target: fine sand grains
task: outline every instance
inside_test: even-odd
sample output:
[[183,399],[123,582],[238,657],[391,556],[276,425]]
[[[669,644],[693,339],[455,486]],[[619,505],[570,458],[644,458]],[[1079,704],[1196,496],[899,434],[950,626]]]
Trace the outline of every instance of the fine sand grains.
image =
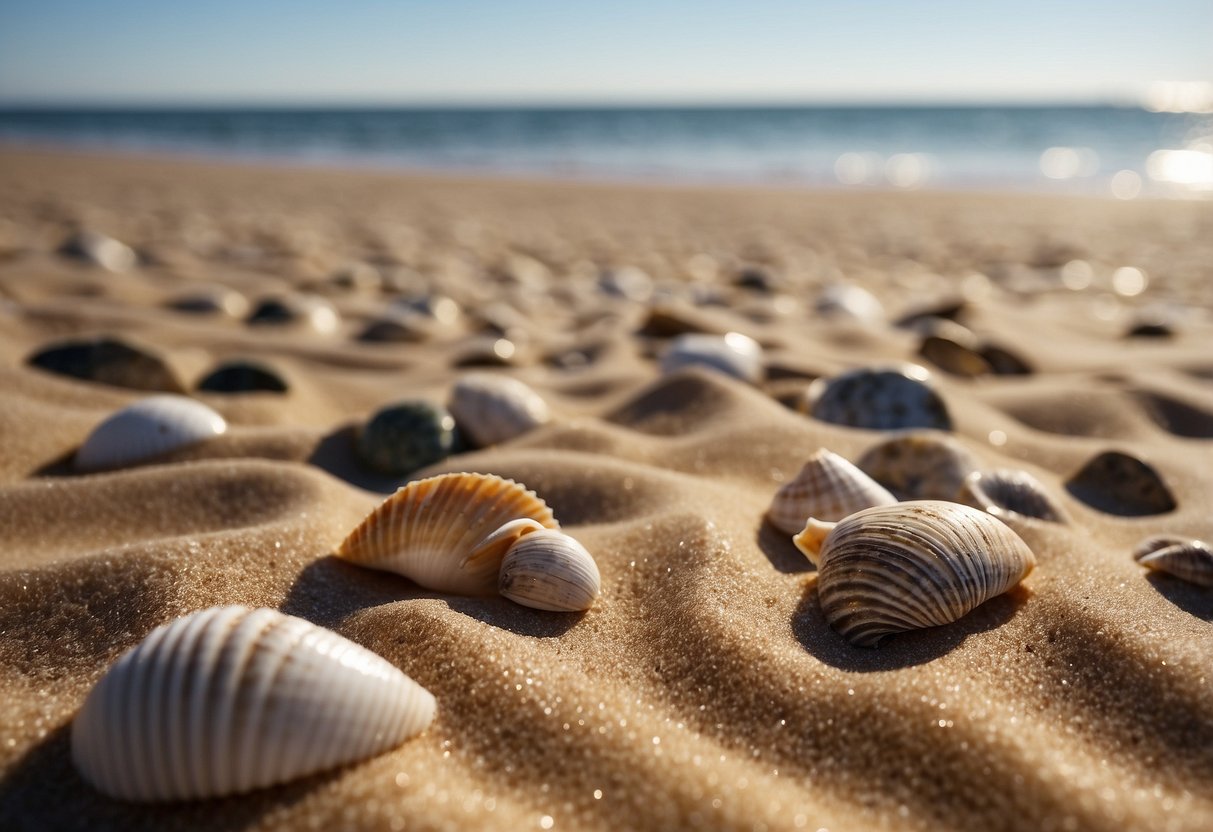
[[[1213,593],[1135,564],[1132,548],[1152,533],[1213,539],[1213,213],[1207,203],[1127,203],[1011,196],[840,194],[468,180],[3,150],[0,161],[0,829],[1032,829],[1213,829]],[[122,652],[175,616],[220,604],[268,606],[334,630],[388,660],[435,695],[439,714],[426,733],[368,762],[234,799],[150,808],[104,800],[70,766],[67,727],[92,685]],[[1057,500],[1069,522],[1011,521],[1038,561],[1024,584],[947,626],[895,635],[877,650],[850,647],[823,619],[811,564],[763,517],[774,493],[822,446],[853,462],[889,434],[826,423],[794,411],[811,381],[853,368],[923,362],[947,407],[956,440],[984,470],[1025,469]],[[414,475],[473,470],[513,479],[538,493],[598,564],[602,594],[585,615],[529,610],[505,598],[446,595],[336,558],[338,544],[403,479],[364,467],[355,452],[359,426],[381,406],[412,398],[445,404],[456,379],[470,373],[502,373],[526,382],[549,404],[551,421],[499,445],[460,452]],[[114,335],[155,350],[186,390],[228,420],[226,434],[129,468],[80,475],[70,457],[98,422],[147,394],[30,368],[26,358],[54,340]],[[820,291],[835,280],[861,286],[878,296],[890,321],[931,310],[1022,359],[1032,374],[953,376],[919,356],[923,330],[813,312]],[[1148,462],[1177,504],[1166,513],[1113,512],[1117,497],[1065,486],[1091,459],[1111,450]],[[754,385],[694,366],[663,377],[659,360],[674,335],[739,331],[761,343],[765,377]],[[55,253],[79,228],[104,233],[131,247],[139,263],[115,272]],[[196,389],[218,366],[256,361],[287,387],[237,392]],[[316,328],[309,316],[245,323],[264,299],[300,296],[336,315],[335,328]],[[1145,292],[1118,296],[1111,275],[1122,266],[1143,270]],[[388,314],[400,340],[361,342],[359,334]],[[1163,317],[1170,337],[1124,336],[1143,321]],[[214,300],[182,311],[182,296]]]

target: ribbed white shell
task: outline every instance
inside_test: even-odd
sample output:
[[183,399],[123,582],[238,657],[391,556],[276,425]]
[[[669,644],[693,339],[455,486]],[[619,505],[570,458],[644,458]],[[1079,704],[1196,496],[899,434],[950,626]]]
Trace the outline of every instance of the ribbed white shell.
[[582,611],[590,608],[601,591],[601,578],[593,557],[580,542],[558,530],[538,530],[519,538],[506,553],[501,565],[498,587],[501,595],[525,606],[548,611]]
[[337,634],[273,610],[233,606],[208,609],[161,626],[117,661],[91,691],[71,727],[72,760],[83,778],[107,796],[140,802],[190,799],[235,794],[275,784],[373,756],[394,747],[431,724],[435,710],[435,697],[387,661]]
[[827,623],[851,643],[860,646],[875,646],[887,635],[912,629],[931,627],[955,621],[985,601],[1010,589],[1034,569],[1036,558],[1024,542],[1006,525],[992,515],[968,506],[942,501],[917,501],[866,509],[841,520],[822,542],[818,558],[818,593]]
[[764,371],[761,346],[753,339],[740,333],[730,332],[723,336],[695,333],[687,333],[674,338],[660,360],[662,372],[668,374],[689,366],[704,366],[750,383],[761,381]]
[[409,483],[378,507],[342,543],[337,554],[360,565],[400,574],[427,588],[442,592],[467,595],[488,595],[495,594],[502,557],[518,537],[541,528],[558,528],[559,524],[544,501],[521,485],[494,475],[455,472]]
[[92,471],[119,467],[153,457],[197,443],[226,432],[227,424],[221,415],[202,403],[184,396],[158,395],[141,400],[113,414],[94,429],[76,453],[74,463],[79,471]]
[[1213,588],[1213,547],[1203,541],[1171,535],[1157,535],[1144,540],[1134,549],[1134,559],[1150,569],[1164,572],[1194,584]]
[[779,489],[773,499],[767,515],[772,525],[788,534],[798,534],[810,517],[828,521],[836,521],[864,508],[895,503],[896,499],[891,493],[841,456],[823,448],[814,453],[804,465],[798,475]]
[[448,407],[459,427],[478,446],[487,446],[507,441],[547,423],[551,417],[548,405],[536,392],[524,383],[510,377],[485,373],[471,373],[460,379],[453,387]]

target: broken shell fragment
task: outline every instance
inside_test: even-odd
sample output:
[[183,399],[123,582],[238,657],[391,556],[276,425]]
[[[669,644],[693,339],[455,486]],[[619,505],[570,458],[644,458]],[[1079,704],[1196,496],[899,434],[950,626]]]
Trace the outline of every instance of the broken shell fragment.
[[864,508],[895,503],[897,499],[887,490],[844,458],[824,448],[818,451],[806,462],[797,476],[778,490],[766,515],[774,526],[788,534],[798,534],[810,517],[828,521],[836,521]]
[[1206,587],[1213,587],[1213,547],[1204,541],[1172,535],[1157,535],[1145,539],[1134,549],[1134,560],[1150,569],[1160,571],[1194,584]]
[[339,547],[338,556],[363,566],[403,575],[427,589],[461,595],[492,595],[496,590],[502,557],[518,537],[541,528],[559,528],[550,508],[536,494],[518,483],[493,475],[473,473],[450,473],[416,481],[399,489],[364,520]]
[[71,727],[71,757],[82,777],[101,792],[118,799],[143,802],[193,799],[242,793],[358,761],[389,750],[429,726],[437,707],[431,694],[384,659],[333,632],[273,610],[229,606],[200,611],[159,627],[117,661],[90,692]]
[[542,610],[575,612],[590,609],[601,590],[601,579],[595,560],[580,542],[558,530],[537,530],[518,539],[504,555],[499,576],[498,588],[501,595],[522,605]]
[[[939,501],[919,501],[865,509],[838,522],[821,541],[816,555],[819,599],[827,622],[849,642],[858,646],[877,646],[887,635],[954,622],[982,603],[1012,588],[1034,569],[1036,559],[1026,544],[1007,526],[992,515],[961,504]],[[811,547],[811,541],[797,541]]]
[[538,393],[521,381],[507,376],[485,373],[470,373],[461,378],[453,387],[448,405],[450,411],[463,434],[478,446],[487,446],[507,441],[547,423],[552,418],[548,406]]
[[153,458],[203,441],[226,432],[227,424],[221,415],[200,402],[183,396],[161,395],[143,399],[113,414],[94,429],[76,453],[73,463],[78,471],[93,471],[115,468]]

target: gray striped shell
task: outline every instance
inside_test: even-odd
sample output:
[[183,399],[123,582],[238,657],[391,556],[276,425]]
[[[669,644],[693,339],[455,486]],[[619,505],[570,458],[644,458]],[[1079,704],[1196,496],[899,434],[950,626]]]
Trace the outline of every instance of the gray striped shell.
[[221,415],[200,402],[183,396],[161,395],[141,400],[115,413],[98,425],[86,439],[75,455],[74,464],[79,471],[92,471],[114,468],[148,459],[201,442],[226,432],[227,424]]
[[996,469],[988,471],[975,471],[968,475],[957,497],[957,501],[979,508],[1006,519],[1013,519],[1016,515],[1054,522],[1063,523],[1069,522],[1068,516],[1062,507],[1037,479],[1026,471],[1011,469]]
[[837,521],[859,510],[878,505],[888,505],[897,502],[893,495],[840,455],[823,448],[810,457],[797,476],[778,490],[766,515],[774,526],[788,534],[795,534],[801,531],[810,517],[828,521]]
[[452,389],[448,407],[462,433],[478,446],[487,446],[507,441],[547,423],[551,417],[548,405],[534,390],[521,381],[505,376],[486,373],[470,373],[459,380]]
[[504,555],[499,576],[498,588],[501,595],[525,606],[547,611],[584,611],[592,606],[601,589],[601,579],[595,560],[580,542],[558,530],[543,529],[534,531],[519,538]]
[[361,760],[395,747],[430,724],[435,712],[435,697],[385,660],[335,633],[277,611],[234,606],[206,609],[159,627],[117,661],[90,692],[71,727],[71,757],[84,780],[111,797],[142,802],[203,798],[241,793]]
[[1153,570],[1161,571],[1200,586],[1213,587],[1213,547],[1204,541],[1172,535],[1158,535],[1144,539],[1134,550],[1133,556],[1137,562]]
[[818,594],[826,621],[850,643],[874,648],[889,634],[953,623],[983,602],[1012,588],[1034,569],[1036,559],[1026,544],[1008,527],[992,515],[964,505],[940,501],[918,501],[865,509],[835,524],[822,539],[821,531],[830,525],[811,522],[795,542],[818,564]]
[[496,591],[499,571],[504,554],[520,536],[545,528],[559,528],[550,508],[534,493],[518,483],[497,476],[474,473],[452,473],[415,481],[399,489],[375,510],[339,545],[339,556],[363,566],[404,575],[427,589],[463,595],[491,595]]

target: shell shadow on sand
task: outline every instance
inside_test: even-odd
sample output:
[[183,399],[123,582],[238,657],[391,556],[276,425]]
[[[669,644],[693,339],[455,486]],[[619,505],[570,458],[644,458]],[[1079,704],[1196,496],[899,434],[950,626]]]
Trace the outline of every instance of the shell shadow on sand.
[[1174,576],[1152,570],[1145,575],[1145,579],[1162,595],[1177,607],[1194,616],[1208,622],[1213,622],[1213,593],[1210,589],[1194,585]]
[[1031,595],[1022,585],[986,601],[958,620],[946,625],[892,635],[877,648],[858,647],[851,645],[828,625],[821,608],[816,584],[814,580],[807,587],[793,616],[792,627],[794,636],[811,655],[830,666],[853,672],[874,672],[900,669],[926,663],[951,651],[971,635],[994,629],[1008,621]]
[[357,424],[351,423],[338,427],[320,440],[306,461],[310,464],[346,482],[366,490],[382,494],[389,494],[408,481],[409,477],[399,477],[374,471],[359,463],[356,451]]
[[764,519],[756,535],[757,545],[778,572],[786,574],[806,573],[815,571],[813,564],[797,549],[790,536],[773,526],[768,520]]

